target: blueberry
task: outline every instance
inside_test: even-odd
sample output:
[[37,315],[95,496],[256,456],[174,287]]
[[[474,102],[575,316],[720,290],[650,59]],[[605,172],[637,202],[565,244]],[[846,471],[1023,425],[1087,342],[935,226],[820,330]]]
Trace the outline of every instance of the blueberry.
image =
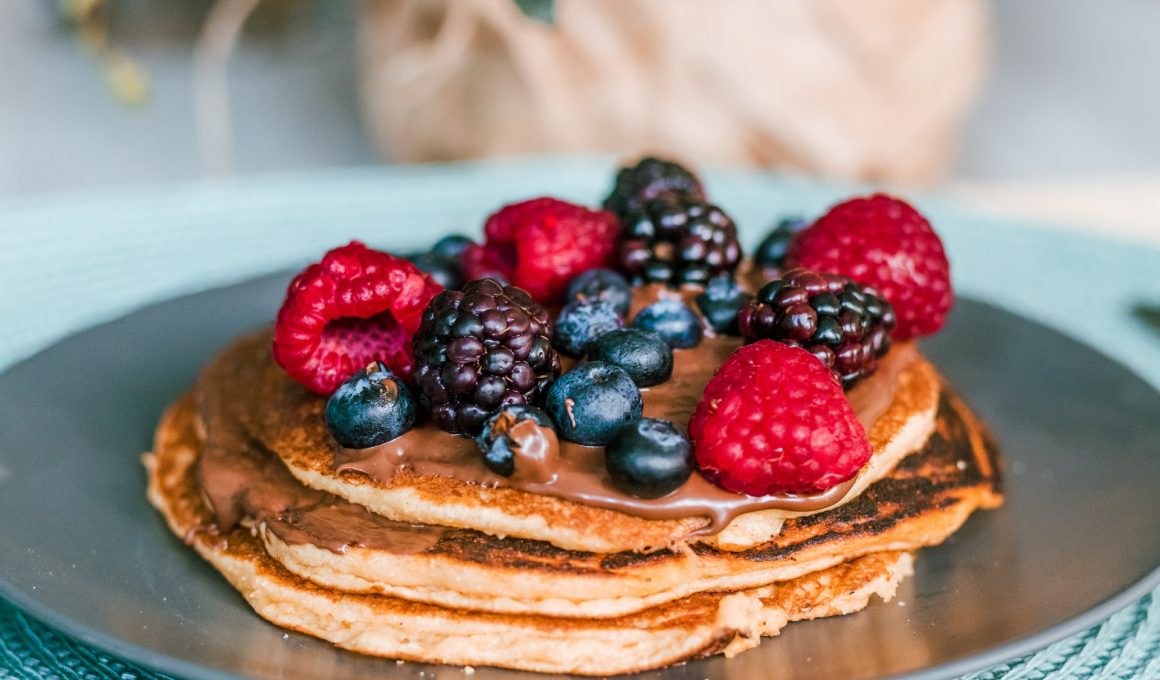
[[421,270],[429,274],[434,280],[445,288],[454,290],[462,287],[465,282],[460,264],[460,257],[464,249],[473,242],[465,236],[457,235],[451,235],[441,239],[429,250],[425,252],[409,255],[405,258]]
[[600,361],[615,365],[625,370],[639,388],[658,385],[666,381],[671,377],[673,368],[673,357],[672,350],[660,335],[654,332],[631,328],[612,331],[601,336],[590,346],[587,357],[589,361]]
[[464,249],[474,242],[467,237],[458,234],[454,234],[445,237],[436,242],[429,252],[443,258],[454,261],[458,260]]
[[[552,421],[545,412],[535,407],[521,404],[504,407],[484,423],[482,431],[475,440],[483,455],[484,462],[493,472],[506,477],[512,476],[515,471],[517,451],[525,456],[533,452],[521,451],[521,446],[526,443],[512,438],[516,425],[526,421],[531,421],[541,428],[553,429]],[[554,429],[551,438],[555,441]]]
[[429,251],[409,256],[406,258],[420,270],[429,274],[435,282],[448,289],[458,289],[463,283],[460,267],[455,260],[444,257],[433,251]]
[[795,235],[809,226],[808,222],[799,217],[788,217],[780,220],[773,230],[762,240],[754,254],[754,261],[760,267],[781,268],[790,244]]
[[556,424],[558,432],[563,439],[586,445],[603,445],[623,423],[639,419],[642,413],[643,403],[641,393],[626,371],[616,366],[602,362],[595,361],[582,364],[557,379],[548,391],[545,408]]
[[661,335],[672,348],[690,348],[699,344],[703,333],[700,320],[686,305],[676,299],[665,299],[652,304],[640,311],[633,320],[633,327],[653,331]]
[[416,405],[409,388],[380,362],[372,362],[369,366],[356,372],[331,395],[326,405],[325,420],[329,431],[340,446],[353,449],[368,448],[394,439],[411,429],[416,417]]
[[720,333],[738,334],[737,318],[739,311],[749,303],[752,297],[743,291],[734,279],[726,274],[712,278],[703,292],[696,297],[695,301],[705,319],[714,330]]
[[563,354],[573,357],[583,356],[592,342],[603,334],[623,327],[623,319],[612,302],[598,300],[596,301],[573,301],[564,305],[557,320],[553,341],[553,345]]
[[602,300],[612,303],[620,315],[627,315],[631,304],[632,288],[626,279],[620,274],[608,269],[592,269],[579,274],[570,281],[566,289],[566,300],[571,301]]
[[605,452],[605,464],[614,486],[625,493],[642,498],[659,498],[673,492],[688,480],[694,468],[693,450],[689,440],[668,421],[650,418],[645,418],[622,425],[607,442]]

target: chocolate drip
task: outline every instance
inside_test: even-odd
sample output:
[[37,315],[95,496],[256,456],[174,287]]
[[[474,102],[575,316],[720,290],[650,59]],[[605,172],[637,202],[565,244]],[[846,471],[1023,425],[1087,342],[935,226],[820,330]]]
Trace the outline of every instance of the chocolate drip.
[[[508,487],[656,520],[703,516],[710,521],[698,534],[713,534],[722,530],[737,516],[754,511],[774,509],[796,512],[814,512],[833,506],[843,499],[854,484],[853,479],[814,495],[776,495],[755,497],[729,492],[714,485],[696,472],[675,492],[659,499],[640,499],[614,489],[605,470],[602,448],[559,442],[558,466],[553,476],[505,478],[487,469],[473,441],[452,436],[430,426],[421,426],[392,441],[374,448],[357,450],[339,449],[335,456],[336,471],[357,471],[379,481],[388,482],[402,469],[421,475],[440,475],[490,487]],[[644,391],[644,415],[668,420],[684,430],[707,383],[714,371],[740,343],[735,338],[707,338],[695,349],[676,351],[673,379],[659,386]],[[891,404],[898,375],[915,356],[912,344],[895,347],[882,361],[878,372],[855,387],[848,396],[861,423],[868,431]],[[516,470],[522,464],[517,455]]]
[[[245,519],[263,526],[289,544],[309,544],[341,554],[352,546],[386,550],[399,554],[420,553],[433,546],[451,530],[442,527],[399,523],[374,514],[359,506],[327,493],[311,489],[299,483],[275,456],[242,434],[244,430],[236,420],[240,417],[232,392],[220,389],[221,381],[242,381],[258,377],[245,375],[267,359],[257,354],[252,361],[224,364],[218,361],[208,367],[199,384],[197,398],[204,431],[213,435],[204,437],[196,471],[220,532],[229,532]],[[259,349],[268,354],[268,347],[264,342]]]
[[341,554],[351,547],[357,547],[388,551],[397,554],[417,554],[427,551],[452,531],[444,527],[396,522],[370,512],[357,505],[332,497],[328,502],[303,510],[295,510],[265,520],[268,530],[285,542],[291,544],[309,544]]
[[[435,545],[450,530],[391,521],[332,495],[305,487],[261,444],[246,434],[262,430],[253,422],[262,409],[238,408],[238,387],[260,384],[270,363],[268,334],[261,334],[208,366],[196,390],[204,434],[197,474],[219,528],[226,532],[246,519],[261,525],[289,544],[312,544],[341,554],[354,545],[405,554],[421,552]],[[768,509],[802,512],[825,510],[843,500],[855,482],[851,480],[817,495],[751,497],[724,491],[695,473],[678,491],[659,499],[640,499],[621,493],[610,484],[603,464],[603,449],[556,441],[536,428],[521,428],[517,433],[517,471],[522,463],[526,470],[507,479],[487,469],[474,442],[423,424],[391,442],[367,450],[337,450],[334,464],[338,471],[355,471],[386,483],[403,469],[422,475],[437,475],[491,487],[506,487],[618,511],[649,519],[672,519],[701,516],[709,521],[698,534],[715,534],[741,514]],[[714,371],[740,343],[737,338],[707,336],[696,349],[676,350],[673,379],[644,391],[644,416],[669,420],[684,429]],[[892,403],[898,376],[917,355],[911,343],[894,347],[880,362],[879,370],[847,393],[859,420],[868,432]],[[660,296],[681,294],[647,288],[639,290],[633,305],[639,307]]]

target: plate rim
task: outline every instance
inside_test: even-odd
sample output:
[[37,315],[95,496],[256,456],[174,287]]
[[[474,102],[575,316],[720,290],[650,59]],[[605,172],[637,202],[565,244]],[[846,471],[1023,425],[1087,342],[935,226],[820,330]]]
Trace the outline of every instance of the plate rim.
[[[923,668],[882,676],[879,680],[950,680],[1038,652],[1072,635],[1104,622],[1160,586],[1160,563],[1149,572],[1113,595],[1066,620],[1022,638],[1002,643],[967,656],[954,658]],[[131,642],[74,619],[37,599],[0,574],[0,597],[22,614],[28,615],[49,629],[150,671],[197,680],[249,680],[253,677],[216,669],[182,659],[139,643]],[[30,355],[21,358],[0,370],[0,378],[78,336],[123,322],[126,318],[157,306],[174,303],[193,296],[252,285],[292,274],[288,269],[251,276],[242,281],[192,291],[141,305],[113,318],[70,332]],[[1019,318],[1058,338],[1095,353],[1133,376],[1159,396],[1160,389],[1133,369],[1102,350],[1039,321],[993,303],[970,296],[961,296],[961,300]],[[261,625],[276,626],[255,614]],[[448,664],[421,664],[442,667]]]

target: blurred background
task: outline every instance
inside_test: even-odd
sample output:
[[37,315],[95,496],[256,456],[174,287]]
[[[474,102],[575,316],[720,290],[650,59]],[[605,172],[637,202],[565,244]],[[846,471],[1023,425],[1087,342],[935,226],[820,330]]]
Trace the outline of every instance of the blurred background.
[[1079,0],[730,0],[710,4],[693,0],[379,0],[348,2],[303,0],[8,0],[0,5],[0,196],[311,168],[566,152],[593,152],[626,156],[657,149],[694,162],[783,168],[806,175],[937,189],[984,203],[997,210],[1090,224],[1160,239],[1160,227],[1146,209],[1160,198],[1160,4],[1153,0],[1096,3]]

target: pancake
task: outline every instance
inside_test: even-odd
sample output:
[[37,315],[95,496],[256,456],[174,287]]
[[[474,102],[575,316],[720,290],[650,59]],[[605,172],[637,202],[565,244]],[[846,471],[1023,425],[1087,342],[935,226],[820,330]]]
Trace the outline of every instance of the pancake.
[[198,450],[181,428],[161,427],[153,453],[143,457],[149,478],[148,499],[164,516],[171,530],[223,574],[260,616],[280,626],[327,640],[342,648],[366,654],[425,662],[493,666],[535,671],[602,676],[646,670],[714,653],[731,656],[758,644],[763,636],[775,635],[787,622],[849,613],[864,608],[875,594],[887,601],[911,569],[911,555],[897,552],[874,553],[788,582],[735,593],[701,593],[631,615],[606,619],[582,619],[475,612],[420,603],[383,595],[353,594],[325,588],[294,574],[272,559],[252,532],[241,525],[226,533],[214,531],[214,519],[203,499],[195,471]]
[[[636,672],[716,653],[732,656],[777,633],[791,621],[849,613],[866,607],[874,595],[888,600],[911,568],[913,550],[945,540],[976,510],[1002,503],[997,452],[980,423],[911,344],[896,347],[884,358],[879,371],[847,394],[875,452],[857,477],[828,495],[747,514],[671,517],[579,502],[549,491],[542,494],[510,487],[483,467],[472,443],[422,425],[407,433],[407,459],[402,448],[347,452],[336,449],[321,417],[325,401],[291,382],[270,358],[268,331],[241,340],[209,364],[193,390],[169,408],[158,427],[154,452],[145,456],[150,500],[176,534],[220,571],[259,615],[281,626],[318,637],[349,650],[398,659],[590,675]],[[677,354],[674,379],[646,393],[645,415],[669,419],[682,429],[714,369],[738,341],[708,337],[697,350]],[[599,482],[602,465],[575,468]],[[561,457],[582,455],[573,444],[561,444]],[[385,451],[385,467],[367,463]]]
[[272,454],[264,450],[224,414],[197,407],[192,396],[183,397],[164,417],[157,433],[162,440],[177,441],[200,456],[206,444],[206,430],[220,430],[213,441],[233,447],[225,452],[240,485],[278,511],[248,518],[269,554],[291,573],[342,591],[386,594],[410,600],[484,611],[579,617],[619,617],[707,590],[739,590],[787,580],[863,555],[884,550],[911,550],[940,542],[959,527],[976,508],[996,506],[1002,499],[997,483],[997,452],[966,406],[946,388],[940,398],[935,431],[925,444],[852,502],[827,512],[788,520],[775,540],[740,551],[728,551],[704,544],[643,554],[631,551],[604,554],[560,549],[546,542],[496,537],[476,531],[430,527],[425,535],[335,497],[302,487]]
[[[384,479],[353,471],[335,471],[335,447],[321,416],[326,402],[290,380],[270,357],[268,333],[259,333],[234,345],[209,366],[202,380],[202,397],[226,401],[250,437],[277,455],[303,484],[344,498],[393,520],[477,530],[495,536],[512,536],[547,542],[563,549],[590,552],[648,551],[688,542],[694,534],[705,529],[710,520],[697,516],[674,519],[653,519],[512,488],[493,488],[445,476],[402,469]],[[908,345],[895,348],[883,359],[883,368],[849,393],[851,403],[870,402],[885,392],[885,404],[873,405],[878,414],[867,429],[874,454],[839,503],[852,501],[873,482],[885,475],[906,455],[920,449],[933,430],[939,399],[939,379],[935,370]],[[712,371],[736,345],[725,339],[706,339],[703,350],[676,352],[674,375],[685,381],[679,392],[645,391],[645,416],[663,415],[683,427]],[[767,510],[743,515],[717,535],[695,538],[726,549],[741,550],[761,545],[777,535],[784,521],[803,513],[785,510]],[[447,449],[456,466],[478,475],[487,472],[472,443],[436,431],[424,441],[428,448]],[[443,455],[445,451],[426,451],[425,455]]]

